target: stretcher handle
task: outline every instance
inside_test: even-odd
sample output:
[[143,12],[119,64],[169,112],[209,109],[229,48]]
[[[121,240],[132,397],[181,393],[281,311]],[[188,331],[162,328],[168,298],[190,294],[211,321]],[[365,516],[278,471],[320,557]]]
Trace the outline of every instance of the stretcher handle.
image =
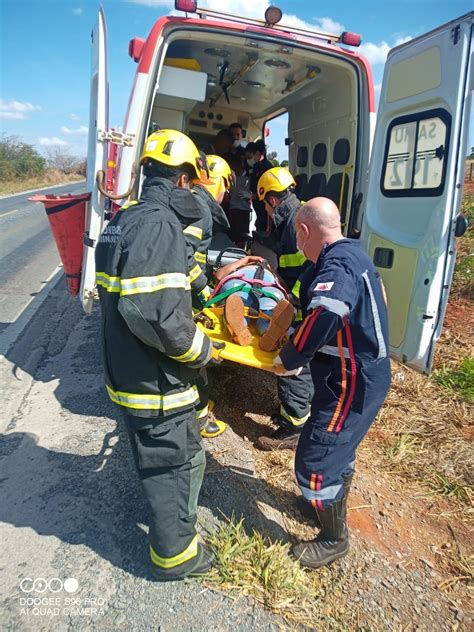
[[223,256],[227,253],[242,255],[238,258],[242,258],[247,256],[247,252],[245,250],[235,247],[229,247],[219,252],[216,259],[216,267],[219,268],[221,267],[221,261]]
[[123,194],[112,194],[106,191],[105,182],[106,176],[105,171],[99,170],[96,175],[96,182],[100,193],[105,197],[112,200],[119,200],[124,198],[128,198],[132,192],[135,184],[137,171],[134,164],[131,171],[131,179],[129,189]]

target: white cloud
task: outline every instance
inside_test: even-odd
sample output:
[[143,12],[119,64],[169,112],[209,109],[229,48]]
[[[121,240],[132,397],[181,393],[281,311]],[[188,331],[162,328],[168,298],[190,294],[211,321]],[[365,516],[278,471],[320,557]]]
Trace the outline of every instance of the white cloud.
[[362,43],[358,48],[356,52],[367,58],[370,64],[376,64],[385,63],[387,55],[391,47],[389,46],[387,42],[383,41],[378,44],[367,42],[369,43]]
[[397,38],[393,46],[398,46],[409,41],[414,38],[411,36],[405,36]]
[[404,36],[396,39],[391,47],[387,42],[383,41],[378,44],[370,43],[362,43],[360,47],[356,51],[367,58],[370,64],[384,64],[390,49],[401,44],[411,40],[413,36]]
[[25,119],[27,114],[31,112],[41,110],[41,107],[32,104],[28,102],[20,102],[13,100],[7,101],[0,98],[0,119],[13,120]]
[[80,120],[80,117],[74,113],[70,113],[68,118],[70,119],[68,120],[76,121]]
[[345,26],[340,23],[333,20],[329,17],[324,17],[320,18],[315,18],[315,21],[319,24],[321,29],[332,34],[340,34],[346,30]]
[[67,135],[73,135],[86,136],[88,133],[88,127],[83,125],[82,125],[78,128],[74,129],[63,126],[60,129],[61,132]]
[[62,139],[61,139],[57,137],[40,137],[39,140],[39,144],[43,146],[49,147],[58,146],[66,146],[68,143]]
[[79,16],[82,15],[83,11],[83,9],[81,8],[73,8],[72,11],[73,15]]
[[[258,18],[262,19],[266,8],[271,4],[268,0],[231,0],[223,6],[222,0],[203,0],[198,2],[199,7],[222,12],[224,10],[230,14],[246,16],[252,18]],[[151,7],[160,7],[165,9],[174,10],[174,0],[127,0],[134,4],[138,4]],[[182,16],[182,11],[178,13]]]

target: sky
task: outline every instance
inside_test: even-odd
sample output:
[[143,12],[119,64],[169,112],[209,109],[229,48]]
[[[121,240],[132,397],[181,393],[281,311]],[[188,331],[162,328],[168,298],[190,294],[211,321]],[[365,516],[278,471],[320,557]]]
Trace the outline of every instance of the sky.
[[[0,133],[18,136],[43,152],[59,147],[64,152],[80,156],[86,155],[89,101],[90,55],[90,34],[96,20],[99,2],[95,0],[0,0]],[[326,30],[330,32],[353,31],[361,34],[363,42],[358,51],[367,57],[372,66],[377,99],[382,80],[384,63],[390,48],[472,10],[472,0],[282,0],[274,0],[284,13],[282,24]],[[175,3],[171,0],[103,0],[107,23],[110,96],[110,126],[122,126],[136,66],[128,55],[128,42],[135,36],[145,37],[159,16],[169,13]],[[200,0],[197,5],[244,16],[262,18],[266,7],[271,3],[266,0]],[[268,139],[269,147],[282,153],[283,132],[274,130]]]

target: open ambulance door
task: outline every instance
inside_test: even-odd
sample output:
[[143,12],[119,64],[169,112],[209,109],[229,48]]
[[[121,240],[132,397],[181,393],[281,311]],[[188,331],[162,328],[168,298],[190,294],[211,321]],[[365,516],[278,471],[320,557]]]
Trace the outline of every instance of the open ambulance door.
[[80,297],[84,309],[87,313],[91,313],[95,291],[95,249],[103,224],[105,205],[105,198],[100,194],[96,181],[96,175],[99,170],[106,170],[107,152],[107,141],[103,137],[108,128],[108,83],[107,60],[107,34],[104,10],[101,6],[98,16],[98,20],[92,33],[92,46],[89,123],[86,184],[88,192],[91,192],[91,199],[87,206],[86,213]]
[[385,68],[368,180],[368,192],[362,228],[363,244],[380,272],[388,297],[390,348],[393,357],[422,372],[430,373],[436,342],[440,336],[455,264],[456,237],[464,233],[462,218],[458,217],[461,202],[473,80],[472,38],[474,13],[472,12],[390,51]]

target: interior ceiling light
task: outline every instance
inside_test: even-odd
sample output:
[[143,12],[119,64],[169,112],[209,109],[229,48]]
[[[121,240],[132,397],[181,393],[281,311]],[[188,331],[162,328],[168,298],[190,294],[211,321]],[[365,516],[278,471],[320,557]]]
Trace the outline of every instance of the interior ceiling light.
[[275,68],[286,69],[290,68],[290,64],[285,61],[276,59],[268,59],[263,63],[267,66]]
[[271,5],[266,10],[264,15],[265,19],[266,26],[270,26],[271,27],[278,23],[282,18],[282,11],[278,7]]
[[224,49],[216,48],[208,48],[203,51],[210,56],[226,58],[230,56],[231,54],[228,50]]
[[207,82],[208,85],[211,86],[216,86],[217,84],[217,77],[216,77],[213,75],[208,75]]
[[262,83],[257,81],[249,80],[244,80],[244,83],[250,87],[259,88],[265,87],[265,84]]

